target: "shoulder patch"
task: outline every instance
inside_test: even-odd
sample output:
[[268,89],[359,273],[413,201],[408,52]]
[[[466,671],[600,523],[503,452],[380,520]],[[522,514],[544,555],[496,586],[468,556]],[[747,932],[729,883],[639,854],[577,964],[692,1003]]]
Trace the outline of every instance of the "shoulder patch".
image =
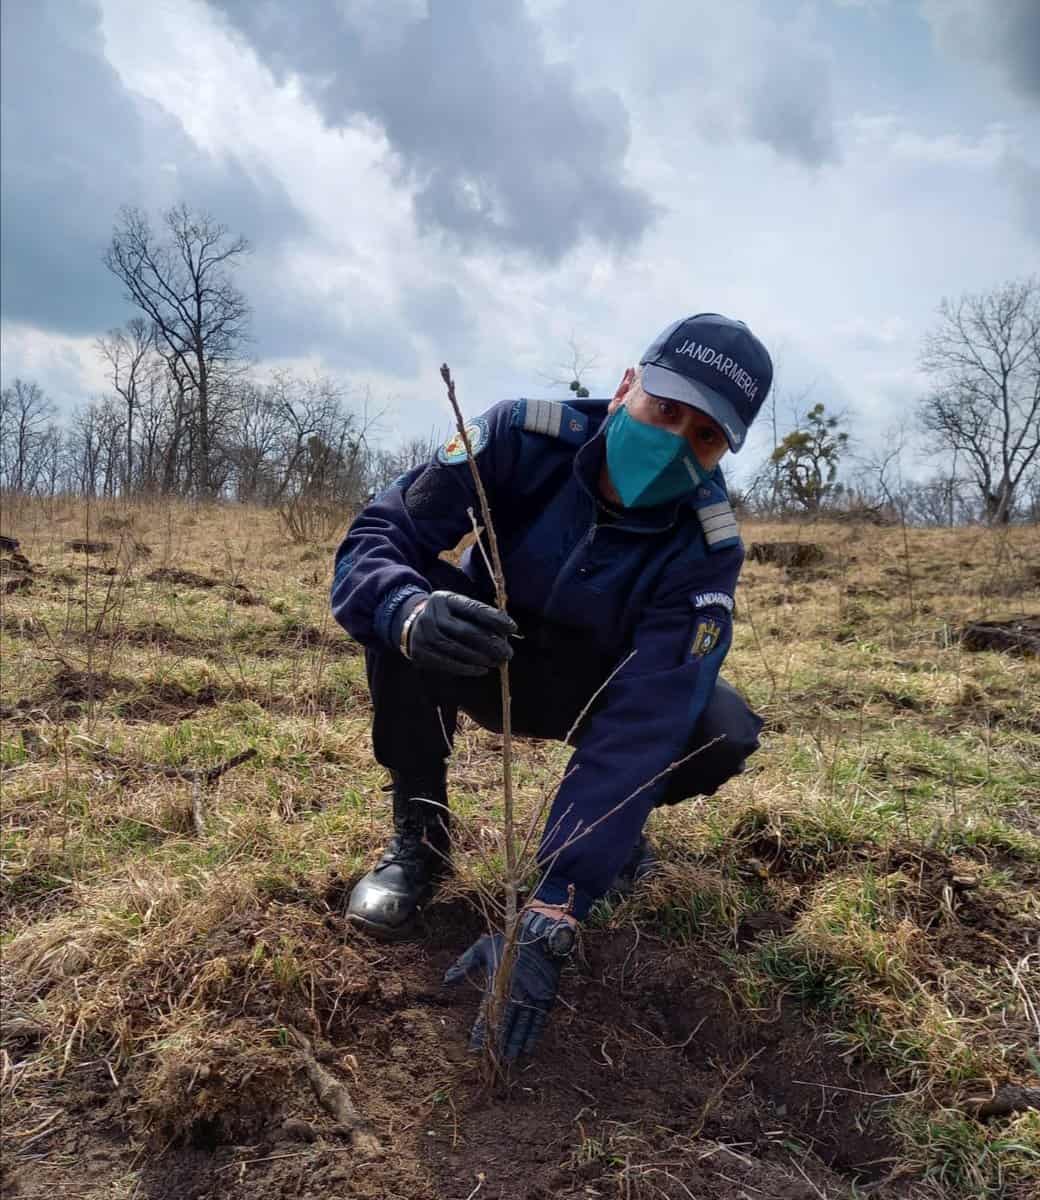
[[719,644],[723,636],[723,624],[719,621],[706,616],[699,619],[696,624],[690,648],[690,657],[695,658],[702,658],[711,653]]
[[696,510],[708,547],[712,550],[724,548],[739,543],[739,530],[730,503],[725,500],[720,502],[700,507]]
[[520,400],[514,408],[513,423],[525,431],[552,437],[576,444],[586,441],[588,426],[588,417],[576,409],[560,402],[544,400]]
[[[468,456],[465,442],[462,436],[456,431],[436,453],[437,461],[444,465],[453,465],[465,462]],[[490,429],[484,417],[475,417],[466,424],[466,433],[474,457],[480,454],[490,441]]]

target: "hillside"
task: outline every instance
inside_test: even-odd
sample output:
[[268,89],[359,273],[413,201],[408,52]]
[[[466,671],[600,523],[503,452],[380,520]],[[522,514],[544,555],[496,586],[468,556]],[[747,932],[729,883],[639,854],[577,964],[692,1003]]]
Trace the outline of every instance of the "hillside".
[[[1040,1184],[1040,1111],[1033,1107],[975,1119],[981,1102],[1040,1082],[1040,658],[966,648],[958,633],[968,621],[1040,616],[1040,529],[907,531],[843,525],[744,527],[747,545],[780,539],[820,543],[823,559],[800,568],[748,561],[738,596],[737,633],[724,673],[768,720],[762,749],[745,774],[714,796],[654,815],[650,830],[667,867],[629,899],[596,908],[542,1048],[505,1094],[485,1095],[464,1044],[476,997],[442,988],[442,972],[482,929],[476,888],[496,885],[497,739],[464,720],[450,780],[462,831],[457,876],[426,913],[424,938],[395,947],[376,945],[343,925],[342,901],[389,831],[386,775],[371,759],[363,656],[326,611],[333,544],[293,545],[271,512],[246,508],[25,502],[5,509],[3,533],[18,538],[25,564],[6,554],[2,579],[2,811],[4,1196],[122,1200],[168,1197],[578,1198],[1034,1197]],[[527,811],[562,776],[568,754],[558,745],[521,741],[517,793]],[[348,1088],[381,1152],[337,1125],[315,1094],[313,1063]],[[92,554],[68,547],[74,539],[110,543]]]

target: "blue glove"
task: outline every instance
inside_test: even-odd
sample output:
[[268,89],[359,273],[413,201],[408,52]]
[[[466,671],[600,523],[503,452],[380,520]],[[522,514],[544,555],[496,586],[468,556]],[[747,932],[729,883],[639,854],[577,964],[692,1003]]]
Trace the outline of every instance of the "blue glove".
[[[561,971],[574,946],[577,931],[568,921],[530,910],[520,916],[520,931],[509,996],[502,1019],[500,1054],[505,1061],[515,1060],[519,1055],[533,1050],[543,1031],[557,995]],[[484,993],[480,1012],[471,1032],[470,1049],[483,1046],[486,1030],[486,1012],[496,972],[502,956],[503,936],[485,934],[462,955],[445,974],[444,983],[454,986],[466,980],[481,987]]]

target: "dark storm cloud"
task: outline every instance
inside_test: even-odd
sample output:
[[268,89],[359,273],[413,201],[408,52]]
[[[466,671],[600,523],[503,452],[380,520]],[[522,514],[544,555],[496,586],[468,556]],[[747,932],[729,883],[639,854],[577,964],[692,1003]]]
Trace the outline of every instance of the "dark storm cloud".
[[925,11],[942,46],[964,58],[977,60],[995,66],[1013,89],[1034,102],[1040,102],[1040,0],[952,0],[925,0]]
[[331,126],[342,126],[361,114],[379,123],[416,191],[415,208],[420,225],[448,233],[464,244],[489,243],[557,260],[584,237],[621,245],[634,243],[652,221],[655,209],[648,196],[622,179],[629,132],[627,113],[614,92],[580,90],[574,68],[548,62],[536,28],[520,0],[431,0],[428,14],[402,19],[401,10],[388,14],[384,30],[344,16],[345,5],[334,0],[313,0],[308,4],[260,5],[248,0],[211,0],[280,77],[295,75]]
[[453,283],[442,282],[408,288],[401,301],[404,318],[409,327],[433,345],[442,356],[450,354],[456,357],[467,354],[473,343],[476,327],[473,315],[461,292]]
[[132,203],[152,212],[180,201],[208,210],[215,218],[256,243],[277,241],[300,228],[300,221],[284,193],[271,179],[255,181],[235,162],[218,163],[200,152],[178,123],[156,105],[127,91],[104,57],[98,6],[85,0],[38,0],[2,4],[2,179],[0,183],[4,318],[74,335],[95,333],[121,323],[134,312],[117,281],[100,262],[120,205]]
[[828,65],[809,56],[778,55],[767,63],[761,76],[748,93],[748,131],[757,140],[769,145],[780,155],[814,168],[835,160],[839,157],[833,122]]
[[348,371],[377,370],[389,375],[411,377],[418,371],[419,359],[407,321],[391,307],[380,304],[371,297],[357,297],[346,313],[335,311],[329,302],[306,292],[303,287],[293,285],[273,266],[262,264],[255,270],[252,263],[244,274],[244,288],[248,295],[264,295],[264,303],[254,310],[253,329],[255,348],[263,358],[296,358],[319,357],[327,368]]

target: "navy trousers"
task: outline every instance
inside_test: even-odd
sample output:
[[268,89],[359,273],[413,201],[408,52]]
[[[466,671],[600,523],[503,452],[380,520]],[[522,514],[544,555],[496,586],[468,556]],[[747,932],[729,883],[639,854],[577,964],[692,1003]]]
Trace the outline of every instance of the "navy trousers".
[[[399,653],[382,648],[366,650],[366,665],[374,713],[372,737],[375,755],[380,764],[416,783],[434,783],[443,778],[444,762],[450,752],[460,709],[488,730],[502,731],[500,680],[498,670],[473,678],[419,670]],[[573,629],[549,624],[537,616],[509,609],[523,636],[513,640],[514,656],[510,664],[512,729],[516,735],[563,741],[592,696],[617,665],[598,652]],[[670,773],[659,804],[674,804],[693,796],[713,794],[724,782],[743,771],[746,758],[758,748],[762,721],[732,686],[720,678],[708,705],[689,732],[683,757],[714,740],[713,744]],[[486,602],[492,602],[465,573],[440,561],[429,576],[433,588],[460,592]],[[581,745],[581,723],[570,738],[573,745]],[[596,711],[595,703],[584,720]]]

